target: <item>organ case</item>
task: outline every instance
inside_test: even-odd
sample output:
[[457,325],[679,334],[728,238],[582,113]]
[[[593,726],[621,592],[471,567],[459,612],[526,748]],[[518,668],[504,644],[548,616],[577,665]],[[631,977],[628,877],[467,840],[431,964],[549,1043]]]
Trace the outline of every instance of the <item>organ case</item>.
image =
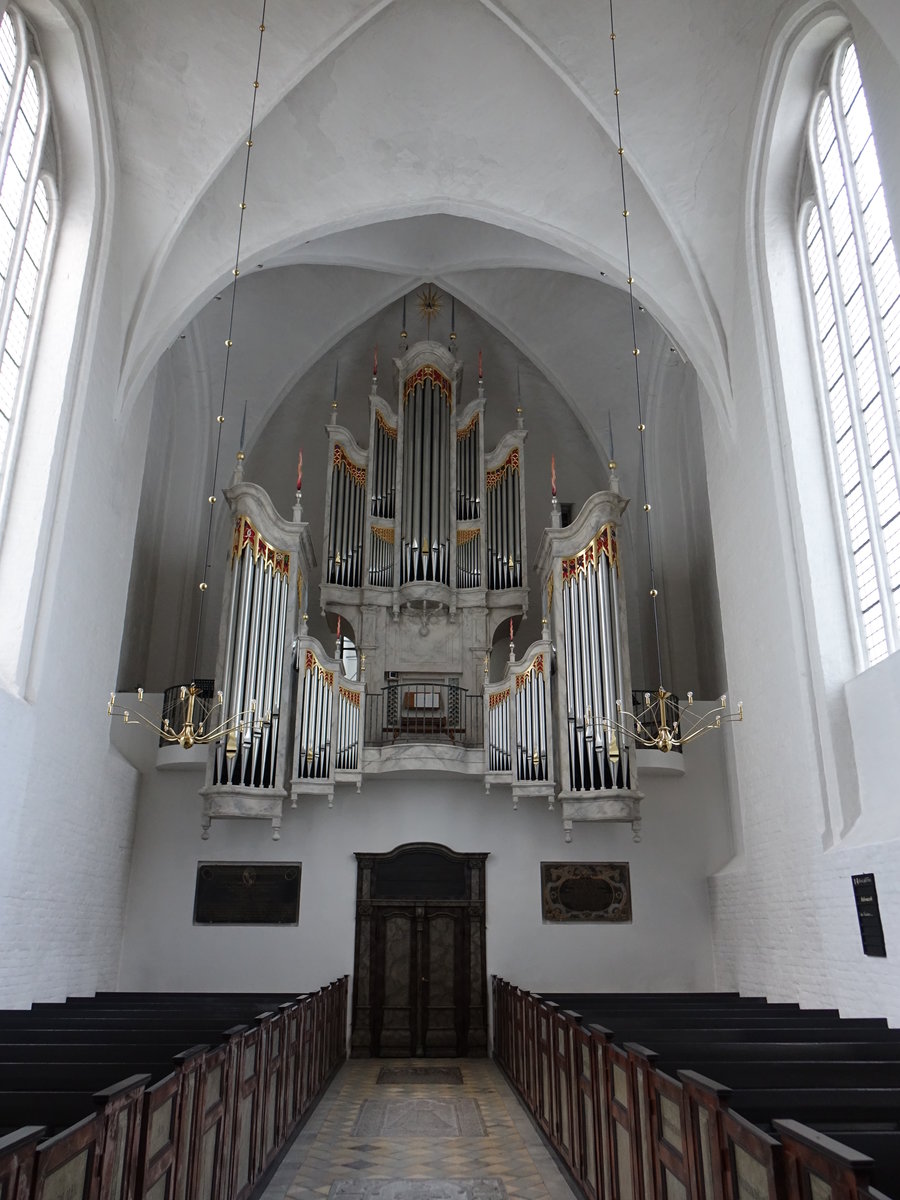
[[636,841],[640,836],[640,804],[634,746],[621,731],[622,711],[630,711],[631,689],[624,586],[621,575],[620,523],[628,502],[615,489],[591,495],[572,524],[561,529],[558,509],[554,503],[551,526],[543,531],[536,568],[543,585],[545,612],[557,651],[556,702],[556,736],[561,807],[566,840],[570,842],[574,821],[630,821]]

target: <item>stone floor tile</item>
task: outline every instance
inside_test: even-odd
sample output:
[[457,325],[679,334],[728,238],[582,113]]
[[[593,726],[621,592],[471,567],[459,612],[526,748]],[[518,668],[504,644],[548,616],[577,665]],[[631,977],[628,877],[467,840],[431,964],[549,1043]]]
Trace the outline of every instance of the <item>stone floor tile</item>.
[[403,1060],[353,1060],[343,1065],[311,1118],[286,1154],[261,1200],[483,1200],[572,1200],[572,1188],[496,1066],[488,1060],[433,1060],[426,1065]]

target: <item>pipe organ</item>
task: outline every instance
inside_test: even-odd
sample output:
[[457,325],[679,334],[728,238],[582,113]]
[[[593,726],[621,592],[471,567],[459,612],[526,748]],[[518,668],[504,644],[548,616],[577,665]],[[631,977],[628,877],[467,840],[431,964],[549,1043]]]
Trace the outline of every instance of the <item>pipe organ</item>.
[[346,679],[340,662],[328,656],[318,640],[310,637],[304,620],[297,643],[298,697],[293,770],[291,782],[292,804],[295,808],[297,796],[303,793],[325,794],[332,803],[335,782],[354,782],[359,789],[362,779],[361,762],[365,704],[365,683]]
[[[558,795],[567,841],[577,821],[614,820],[640,825],[634,749],[621,731],[620,713],[631,697],[618,527],[627,503],[614,489],[591,496],[572,525],[562,529],[555,501],[535,566],[545,594],[542,636],[516,659],[513,628],[527,612],[524,431],[522,416],[491,450],[484,446],[484,383],[462,403],[462,367],[454,352],[425,341],[395,361],[394,405],[377,393],[377,378],[368,397],[368,450],[337,422],[336,400],[327,437],[321,609],[335,619],[339,641],[333,657],[308,630],[309,581],[316,564],[298,493],[292,521],[279,517],[265,491],[239,477],[225,493],[233,520],[217,673],[227,733],[212,748],[203,796],[204,837],[214,817],[268,818],[277,838],[285,800],[324,795],[332,804],[337,784],[361,785],[365,774],[434,768],[483,778],[486,788],[505,784],[514,798],[542,797],[552,809]],[[509,657],[501,679],[488,680],[491,649],[509,625]],[[345,671],[340,628],[358,650]],[[428,759],[427,743],[442,743]]]
[[621,710],[630,709],[631,693],[624,590],[622,584],[618,530],[627,502],[615,490],[593,494],[571,526],[561,529],[558,511],[554,508],[552,526],[543,532],[537,566],[546,594],[546,615],[557,651],[556,724],[564,828],[569,841],[574,820],[614,820],[631,822],[636,838],[641,833],[634,748],[621,730]]
[[486,748],[485,781],[489,791],[492,783],[507,783],[511,785],[514,807],[522,796],[545,796],[552,810],[556,792],[556,779],[554,765],[551,674],[552,649],[548,627],[544,623],[542,640],[531,645],[520,661],[511,656],[503,680],[485,686],[485,744]]
[[508,592],[510,615],[522,615],[525,603],[525,503],[523,481],[525,432],[520,421],[492,452],[486,452],[483,439],[484,389],[480,382],[476,397],[463,407],[459,402],[462,368],[454,355],[435,343],[421,343],[396,362],[396,409],[377,393],[375,381],[369,398],[369,449],[365,451],[335,419],[328,427],[329,447],[325,521],[326,569],[323,585],[323,607],[335,611],[359,599],[347,594],[351,589],[365,595],[367,603],[388,604],[396,614],[407,604],[436,603],[451,611],[460,606],[460,592],[478,593],[469,603],[483,602],[485,592]]
[[311,541],[298,507],[291,522],[279,516],[266,493],[257,485],[243,482],[238,471],[235,484],[224,493],[234,520],[220,633],[217,677],[223,694],[222,719],[230,731],[212,746],[203,795],[203,834],[206,838],[212,818],[251,815],[271,820],[276,838],[281,825],[292,693],[292,646],[300,590],[315,564]]

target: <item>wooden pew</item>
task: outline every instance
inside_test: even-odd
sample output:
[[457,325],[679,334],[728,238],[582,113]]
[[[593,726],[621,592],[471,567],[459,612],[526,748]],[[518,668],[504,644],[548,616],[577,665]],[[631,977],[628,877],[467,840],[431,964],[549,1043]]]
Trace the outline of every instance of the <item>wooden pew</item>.
[[[758,1020],[738,1019],[727,1002],[707,1005],[701,1033],[695,1004],[681,999],[668,1008],[654,996],[629,1011],[613,1030],[589,1027],[579,1013],[495,979],[492,983],[498,1059],[590,1200],[850,1200],[873,1200],[873,1184],[900,1193],[900,1037],[880,1020],[840,1020],[834,1012],[811,1013],[787,1006]],[[603,996],[577,999],[589,1014],[616,1015],[620,1006]],[[686,1049],[713,1078],[684,1068]],[[866,1154],[881,1149],[881,1162],[868,1169]],[[555,999],[576,1000],[572,993],[554,993]],[[648,1045],[629,1041],[639,1031]]]
[[[154,1041],[158,1017],[135,1011],[125,1022],[129,1030],[103,1022],[107,1044],[100,1062],[90,1019],[62,1021],[62,1030],[47,1033],[54,1041],[28,1042],[29,1023],[8,1022],[18,1035],[2,1041],[17,1052],[3,1064],[4,1091],[0,1093],[0,1126],[7,1117],[20,1127],[24,1106],[40,1107],[60,1131],[44,1138],[45,1127],[22,1128],[0,1140],[0,1195],[5,1200],[41,1200],[66,1194],[89,1200],[145,1200],[165,1194],[167,1200],[185,1200],[201,1195],[214,1200],[246,1200],[272,1166],[286,1138],[308,1111],[346,1054],[347,980],[345,976],[317,992],[281,1001],[275,1010],[254,1013],[252,1025],[231,1026],[222,1034],[217,1016],[186,1020],[182,1003],[166,1004],[179,1034],[214,1022],[219,1044],[212,1050],[202,1043],[175,1055],[174,1070]],[[128,1059],[136,1047],[157,1048],[149,1063],[160,1078],[146,1071],[92,1094],[89,1089]],[[29,1062],[23,1053],[27,1046],[38,1049],[40,1060]],[[68,1052],[60,1062],[47,1057],[62,1048]],[[44,1010],[35,1017],[41,1028],[50,1015]],[[49,1091],[48,1082],[64,1086],[62,1091]],[[94,1104],[100,1111],[87,1115]]]
[[36,1146],[45,1138],[46,1130],[44,1126],[34,1125],[20,1128],[16,1132],[0,1137],[0,1197],[11,1200],[26,1200],[30,1196]]

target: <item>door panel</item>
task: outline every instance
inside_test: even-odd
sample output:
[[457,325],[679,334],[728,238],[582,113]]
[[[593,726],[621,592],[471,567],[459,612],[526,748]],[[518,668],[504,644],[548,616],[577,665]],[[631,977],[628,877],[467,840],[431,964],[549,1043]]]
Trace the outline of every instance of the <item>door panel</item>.
[[460,985],[465,965],[460,952],[462,939],[462,914],[433,909],[425,905],[424,919],[424,939],[422,1004],[420,1014],[423,1030],[424,1054],[432,1056],[454,1056],[466,1053],[460,1042],[460,1025],[464,1023],[460,1009],[466,1004],[465,989],[460,996]]
[[460,855],[440,845],[418,843],[381,855],[358,855],[357,916],[351,1053],[355,1056],[454,1056],[486,1053],[486,985],[484,955],[484,854]]
[[380,944],[377,948],[378,960],[383,968],[383,985],[381,991],[381,1026],[378,1037],[380,1054],[386,1056],[406,1056],[415,1053],[414,1040],[417,993],[417,967],[415,951],[416,922],[414,912],[378,913]]

